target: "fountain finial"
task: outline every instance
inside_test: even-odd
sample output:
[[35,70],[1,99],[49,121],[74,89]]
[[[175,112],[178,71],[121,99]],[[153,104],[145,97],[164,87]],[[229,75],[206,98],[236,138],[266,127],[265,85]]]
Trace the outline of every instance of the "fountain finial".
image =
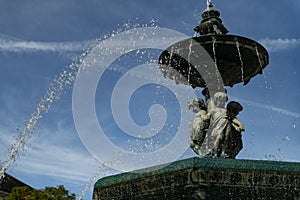
[[213,10],[213,5],[211,0],[207,0],[207,10]]
[[214,7],[211,1],[212,0],[207,0],[207,8],[202,14],[202,18],[203,18],[200,24],[194,28],[194,31],[200,34],[200,35],[217,34],[224,34],[228,33],[228,31],[224,26],[222,23],[222,20],[218,17],[220,17],[220,12],[216,10],[214,10]]

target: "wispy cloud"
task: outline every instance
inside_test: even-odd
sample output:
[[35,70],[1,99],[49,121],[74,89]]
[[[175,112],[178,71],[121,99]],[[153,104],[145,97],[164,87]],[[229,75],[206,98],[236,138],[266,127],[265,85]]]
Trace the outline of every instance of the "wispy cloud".
[[[91,44],[91,41],[70,41],[60,42],[56,41],[52,42],[34,41],[26,41],[6,35],[0,33],[0,51],[9,52],[34,52],[41,51],[60,52],[58,53],[67,52],[73,52],[80,51],[88,47],[89,44]],[[290,48],[294,48],[295,47],[300,46],[300,38],[281,38],[275,39],[266,38],[258,41],[262,44],[267,48],[269,52],[275,52],[284,51]]]
[[[77,191],[75,192],[81,197],[76,199],[83,199],[87,194],[97,179],[98,179],[113,173],[111,169],[100,163],[87,152],[78,147],[69,148],[71,143],[66,138],[64,139],[59,138],[52,140],[46,140],[42,138],[33,138],[32,145],[27,145],[26,149],[27,153],[19,162],[16,169],[18,174],[23,174],[24,177],[42,177],[46,179],[49,178],[56,180],[57,183],[66,185],[68,187],[75,187]],[[34,187],[40,188],[44,187],[43,183],[33,183],[31,178],[23,181]],[[60,140],[64,140],[65,144],[62,146]]]
[[293,117],[298,118],[300,118],[300,113],[292,112],[288,110],[281,108],[270,105],[260,103],[249,100],[237,98],[237,97],[230,96],[230,99],[244,103],[248,104],[255,107],[264,109],[276,112]]
[[57,42],[53,42],[31,41],[26,41],[15,38],[2,34],[0,34],[0,51],[5,52],[30,52],[45,51],[62,53],[65,52],[72,52],[81,51],[87,47],[91,42],[92,41],[79,41]]
[[300,39],[296,38],[287,38],[283,39],[279,38],[280,39],[276,39],[264,38],[266,39],[262,39],[258,41],[265,46],[268,50],[270,52],[277,52],[282,51],[299,46],[300,46]]
[[[110,173],[110,169],[102,165],[87,152],[79,143],[74,135],[75,134],[74,130],[68,128],[68,125],[63,121],[57,121],[57,125],[56,128],[43,129],[42,136],[32,137],[27,143],[17,159],[19,160],[9,168],[8,173],[15,173],[22,177],[22,180],[34,187],[41,188],[45,186],[43,182],[35,182],[32,177],[42,177],[45,179],[51,179],[56,181],[56,183],[62,184],[68,187],[76,188],[76,192],[81,193],[78,191],[85,189],[84,193],[80,194],[83,197],[98,177],[102,177]],[[7,148],[10,144],[16,142],[11,140],[17,140],[20,138],[13,138],[11,132],[5,131],[9,128],[0,125],[1,136],[0,141],[0,150],[1,154],[0,160],[2,163],[2,158],[7,156]],[[101,171],[99,171],[99,166],[101,166]],[[96,177],[93,179],[90,177]]]
[[88,172],[96,171],[98,166],[101,165],[91,156],[87,156],[83,151],[79,151],[75,149],[69,149],[69,148],[52,144],[43,143],[42,145],[37,145],[33,148],[28,148],[28,154],[22,160],[18,167],[18,171],[29,174],[33,175],[44,176],[49,176],[58,180],[63,180],[70,183],[81,183],[82,185],[88,181],[93,174]]

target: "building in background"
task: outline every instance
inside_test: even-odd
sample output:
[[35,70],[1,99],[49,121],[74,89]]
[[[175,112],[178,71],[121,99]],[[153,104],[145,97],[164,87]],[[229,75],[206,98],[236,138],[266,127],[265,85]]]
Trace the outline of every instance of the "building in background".
[[21,187],[26,186],[32,189],[32,187],[31,187],[19,180],[10,175],[5,173],[4,177],[0,180],[0,200],[2,200],[7,197],[8,197],[14,187]]

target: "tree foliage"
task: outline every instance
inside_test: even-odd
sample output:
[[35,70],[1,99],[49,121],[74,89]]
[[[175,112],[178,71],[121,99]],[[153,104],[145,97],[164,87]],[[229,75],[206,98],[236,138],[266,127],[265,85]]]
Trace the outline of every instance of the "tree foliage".
[[16,187],[12,189],[12,192],[6,200],[75,200],[75,194],[73,193],[70,194],[68,190],[65,189],[63,185],[60,185],[56,187],[46,187],[43,189],[38,190],[34,189],[30,189],[30,188],[26,186],[24,187]]

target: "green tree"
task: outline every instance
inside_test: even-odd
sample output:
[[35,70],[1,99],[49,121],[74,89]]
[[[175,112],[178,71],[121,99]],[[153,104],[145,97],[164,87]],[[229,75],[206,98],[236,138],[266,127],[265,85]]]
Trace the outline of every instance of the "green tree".
[[16,187],[12,189],[12,192],[6,200],[75,200],[75,194],[73,193],[70,194],[68,190],[65,189],[63,185],[60,185],[56,187],[44,187],[46,188],[40,190],[32,189],[29,188],[25,186],[26,187]]
[[24,187],[15,187],[13,188],[11,193],[8,198],[5,199],[9,200],[22,200],[27,198],[25,197],[33,191],[28,187],[26,186]]

